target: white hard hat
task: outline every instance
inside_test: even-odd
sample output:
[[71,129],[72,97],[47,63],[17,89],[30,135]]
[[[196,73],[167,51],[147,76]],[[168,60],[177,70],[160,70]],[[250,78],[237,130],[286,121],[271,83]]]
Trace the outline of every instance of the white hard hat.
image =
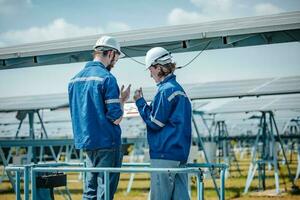
[[159,64],[163,65],[165,64],[172,63],[172,57],[170,52],[169,52],[165,49],[161,47],[155,47],[151,49],[146,53],[145,62],[145,66],[147,69],[152,65]]
[[117,51],[120,55],[120,57],[124,57],[124,55],[121,51],[120,49],[120,45],[118,41],[114,38],[110,36],[101,36],[103,37],[99,38],[93,48],[94,50],[98,50],[102,51],[105,50],[109,50],[113,49]]

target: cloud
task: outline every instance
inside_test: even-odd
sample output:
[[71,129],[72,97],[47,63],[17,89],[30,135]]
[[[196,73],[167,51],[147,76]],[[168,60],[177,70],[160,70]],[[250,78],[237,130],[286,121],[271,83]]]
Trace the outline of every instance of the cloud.
[[232,8],[233,0],[216,0],[212,1],[200,0],[191,0],[191,3],[195,5],[197,9],[201,9],[197,12],[192,12],[178,8],[174,8],[169,14],[167,20],[168,24],[174,25],[181,24],[200,22],[213,20],[232,16],[231,12]]
[[260,3],[262,4],[257,4],[254,8],[256,16],[257,15],[261,15],[276,14],[284,11],[284,10],[270,3]]
[[270,3],[265,3],[255,4],[251,1],[231,0],[189,0],[195,7],[196,11],[190,11],[179,8],[174,8],[169,14],[167,18],[167,24],[173,25],[191,23],[224,19],[234,18],[241,17],[257,15],[265,15],[283,12],[284,10]]
[[180,8],[176,8],[171,11],[171,12],[168,16],[168,24],[175,25],[189,23],[193,23],[201,21],[207,21],[211,18],[202,15],[196,12],[189,12],[184,10]]
[[121,22],[109,22],[105,29],[107,33],[108,32],[111,32],[124,31],[130,30],[130,26],[125,23]]
[[111,32],[128,30],[131,28],[127,24],[119,22],[109,22],[106,27],[102,28],[103,27],[83,27],[66,22],[63,18],[59,18],[54,20],[54,21],[47,25],[42,27],[32,27],[28,29],[24,30],[9,31],[4,33],[0,34],[0,45],[3,46],[18,44],[52,40],[75,37],[90,35],[98,34],[100,33]]
[[191,4],[192,3],[202,9],[202,11],[206,13],[211,12],[225,12],[229,11],[232,7],[233,3],[233,0],[191,0]]
[[13,12],[18,12],[23,11],[23,9],[29,8],[33,5],[32,4],[31,0],[0,0],[0,15],[7,15],[15,13]]

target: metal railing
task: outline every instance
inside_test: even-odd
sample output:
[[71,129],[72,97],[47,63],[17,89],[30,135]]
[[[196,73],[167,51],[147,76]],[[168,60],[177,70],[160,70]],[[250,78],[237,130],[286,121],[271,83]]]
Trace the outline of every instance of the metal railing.
[[197,200],[204,200],[204,194],[203,171],[202,169],[206,168],[213,169],[220,169],[220,175],[219,200],[225,200],[225,172],[228,166],[224,164],[213,164],[199,163],[187,164],[187,166],[183,168],[151,168],[149,163],[123,163],[123,167],[119,168],[94,168],[84,167],[84,163],[47,163],[43,164],[37,164],[22,166],[9,166],[4,170],[11,171],[15,172],[16,185],[15,183],[16,200],[21,200],[21,196],[20,181],[21,173],[24,172],[24,200],[29,200],[30,198],[29,188],[31,182],[31,199],[36,200],[36,177],[38,172],[93,172],[104,173],[104,199],[109,200],[110,195],[109,182],[110,173],[150,173],[154,172],[175,173],[181,173],[194,174],[197,179],[196,188],[197,186]]

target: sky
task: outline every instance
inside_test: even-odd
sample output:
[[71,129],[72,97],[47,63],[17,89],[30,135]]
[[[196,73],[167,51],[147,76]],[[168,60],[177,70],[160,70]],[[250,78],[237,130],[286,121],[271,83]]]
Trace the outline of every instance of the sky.
[[[149,1],[135,0],[112,0],[108,1],[94,0],[82,1],[78,0],[0,0],[0,48],[19,44],[107,33],[139,29],[209,21],[280,13],[294,11],[300,11],[300,0],[294,0],[213,0],[174,0],[170,1],[164,0],[153,0]],[[300,75],[300,42],[293,43],[279,44],[205,51],[199,58],[186,68],[176,71],[178,81],[182,84],[213,81],[233,80]],[[0,97],[32,95],[46,94],[67,92],[68,81],[84,67],[84,63],[72,63],[74,64],[58,65],[4,70],[0,70]],[[128,59],[121,59],[112,71],[117,78],[120,85],[132,84],[133,88],[155,86],[154,82],[150,77],[149,72],[145,71],[144,67]],[[199,52],[188,53],[174,54],[174,59],[178,65],[185,64]],[[143,62],[144,57],[136,58]]]

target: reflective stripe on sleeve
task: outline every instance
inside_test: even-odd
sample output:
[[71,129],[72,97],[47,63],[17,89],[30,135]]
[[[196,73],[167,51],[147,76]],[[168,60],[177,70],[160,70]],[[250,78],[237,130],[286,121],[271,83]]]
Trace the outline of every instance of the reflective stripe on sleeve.
[[120,103],[120,99],[107,99],[109,100],[105,100],[105,104],[118,103]]
[[154,118],[150,115],[150,120],[153,122],[157,125],[161,127],[164,127],[166,125],[164,124],[158,120]]
[[171,94],[168,98],[168,101],[170,101],[178,95],[183,95],[181,96],[187,97],[187,96],[184,92],[180,91],[175,91],[175,92]]
[[80,82],[95,81],[103,81],[103,78],[99,77],[92,76],[90,77],[80,77],[70,80],[70,83]]

